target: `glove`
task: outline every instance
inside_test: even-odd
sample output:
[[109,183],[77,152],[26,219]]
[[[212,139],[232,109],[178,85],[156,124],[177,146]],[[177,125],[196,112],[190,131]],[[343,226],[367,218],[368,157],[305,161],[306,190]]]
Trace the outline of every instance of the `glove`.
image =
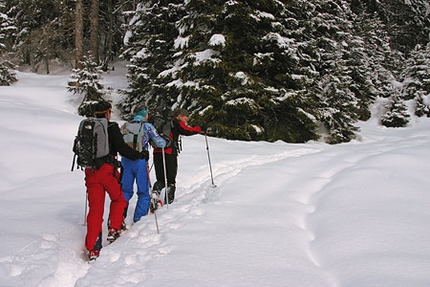
[[204,133],[202,134],[206,133],[207,128],[208,127],[204,124],[200,126],[201,129],[201,133]]
[[145,159],[147,162],[149,159],[149,152],[145,150],[144,149],[141,153],[140,151],[141,159]]

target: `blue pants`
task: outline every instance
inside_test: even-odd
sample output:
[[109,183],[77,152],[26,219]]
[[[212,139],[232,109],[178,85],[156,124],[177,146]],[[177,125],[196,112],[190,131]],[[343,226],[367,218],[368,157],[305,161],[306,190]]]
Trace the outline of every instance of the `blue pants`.
[[130,160],[126,158],[122,158],[121,163],[123,168],[122,173],[122,181],[121,179],[123,193],[125,198],[128,203],[132,197],[134,193],[134,183],[136,180],[137,186],[137,194],[138,198],[134,214],[133,221],[136,222],[140,220],[142,216],[147,215],[150,203],[149,186],[148,173],[146,160],[142,159],[136,160]]

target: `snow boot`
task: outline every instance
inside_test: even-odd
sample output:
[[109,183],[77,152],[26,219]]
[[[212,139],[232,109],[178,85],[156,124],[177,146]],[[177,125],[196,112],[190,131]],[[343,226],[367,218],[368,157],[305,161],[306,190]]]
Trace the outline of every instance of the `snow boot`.
[[174,203],[173,202],[175,198],[175,191],[176,189],[175,184],[169,184],[167,188],[167,192],[168,204]]
[[154,198],[151,199],[150,206],[150,213],[154,213],[157,209],[163,205],[162,200],[158,199],[158,197],[155,197],[155,194],[153,194]]
[[155,196],[156,194],[157,198],[158,198],[161,193],[161,191],[164,187],[164,182],[156,181],[158,182],[155,182],[153,187],[153,191],[152,191]]
[[111,228],[109,231],[108,235],[107,236],[107,241],[110,243],[114,242],[115,240],[119,238],[121,234],[121,230],[116,230],[118,229]]
[[92,250],[88,251],[88,258],[90,262],[94,261],[99,257],[100,251],[101,250]]

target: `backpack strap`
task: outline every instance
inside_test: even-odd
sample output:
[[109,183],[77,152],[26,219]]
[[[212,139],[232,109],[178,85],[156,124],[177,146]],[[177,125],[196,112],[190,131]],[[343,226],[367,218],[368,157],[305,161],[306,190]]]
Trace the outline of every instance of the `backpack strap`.
[[[144,125],[144,122],[141,122],[141,124],[139,130],[137,134],[134,134],[133,139],[133,149],[135,149],[136,151],[137,146],[138,142],[137,144],[138,137],[140,133],[141,132]],[[143,136],[144,138],[144,133]],[[142,149],[144,148],[143,146]]]

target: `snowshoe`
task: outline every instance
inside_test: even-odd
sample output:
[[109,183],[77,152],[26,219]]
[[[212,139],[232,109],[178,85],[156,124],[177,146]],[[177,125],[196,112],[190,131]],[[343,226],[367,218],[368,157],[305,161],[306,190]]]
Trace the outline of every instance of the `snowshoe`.
[[100,251],[98,250],[92,250],[88,252],[88,258],[89,262],[93,262],[94,261],[99,257]]
[[126,223],[125,222],[124,220],[121,225],[120,233],[121,232],[122,233],[128,230],[128,227]]
[[107,241],[110,243],[114,242],[115,240],[119,238],[121,234],[121,230],[116,230],[118,229],[111,228],[109,231],[108,235],[107,236]]
[[162,201],[157,198],[153,198],[151,201],[150,206],[150,213],[154,213],[158,208],[162,206]]

